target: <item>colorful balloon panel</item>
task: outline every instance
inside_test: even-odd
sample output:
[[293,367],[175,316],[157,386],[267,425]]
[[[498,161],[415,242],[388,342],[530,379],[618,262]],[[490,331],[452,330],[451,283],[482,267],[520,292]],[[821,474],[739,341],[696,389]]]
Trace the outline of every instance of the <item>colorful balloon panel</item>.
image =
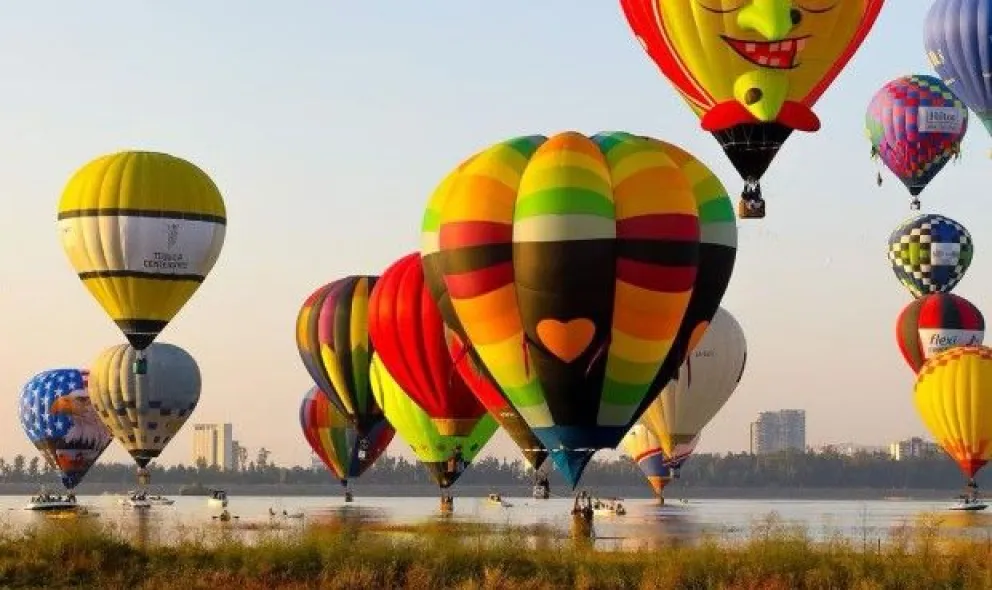
[[356,429],[340,411],[330,403],[327,394],[313,386],[304,397],[300,409],[300,424],[304,437],[315,453],[327,467],[345,485],[348,479],[358,477],[368,469],[384,452],[393,438],[395,431],[383,417],[373,428],[367,437],[360,437]]
[[464,436],[441,434],[425,411],[409,397],[390,374],[376,353],[373,358],[370,374],[375,399],[399,435],[409,444],[419,461],[425,466],[442,489],[447,488],[454,484],[493,435],[498,427],[494,419],[486,413],[482,415],[468,434]]
[[883,0],[842,0],[825,7],[776,0],[714,0],[699,4],[691,0],[620,0],[627,21],[643,49],[700,118],[702,127],[714,134],[743,178],[758,181],[792,130],[817,131],[821,123],[811,109],[856,52],[871,29],[883,5]]
[[[678,165],[682,152],[668,152],[668,144],[615,131],[588,137],[568,131],[552,137],[534,136],[511,139],[477,154],[441,185],[432,200],[440,204],[436,250],[452,310],[479,360],[551,453],[560,471],[575,484],[591,455],[599,448],[615,448],[632,423],[637,410],[673,346],[693,292],[699,260],[700,223],[692,179]],[[425,256],[431,252],[430,236],[425,235]]]
[[452,330],[447,330],[447,340],[450,354],[459,374],[479,401],[520,449],[526,461],[535,471],[541,469],[548,456],[548,452],[526,423],[523,418],[510,404],[488,375],[479,367],[479,363],[473,358],[459,337]]
[[992,373],[992,349],[983,346],[951,348],[927,360],[918,375],[915,387],[914,402],[921,418],[930,432],[944,449],[958,464],[965,475],[971,479],[992,457]]
[[888,246],[888,258],[898,281],[915,297],[935,293],[951,291],[960,282],[970,265],[974,254],[972,237],[966,228],[954,220],[938,214],[919,214],[905,221],[890,235]]
[[218,259],[224,242],[227,221],[225,205],[218,188],[205,172],[188,161],[163,153],[128,151],[100,157],[81,168],[70,179],[63,192],[58,210],[58,227],[63,248],[82,282],[135,348],[142,350],[150,344],[194,294]]
[[183,348],[165,343],[153,343],[145,350],[148,368],[145,374],[135,374],[132,368],[139,351],[128,343],[106,348],[96,359],[90,368],[89,393],[93,407],[113,436],[142,468],[159,455],[180,430],[198,404],[201,390],[201,375],[196,361]]
[[423,268],[419,253],[414,253],[400,259],[383,273],[372,291],[369,304],[368,329],[374,347],[381,361],[400,386],[431,418],[442,435],[467,435],[486,411],[473,394],[466,383],[456,371],[445,340],[445,329],[438,307],[425,285]]
[[641,424],[635,424],[621,442],[622,449],[628,454],[641,470],[656,494],[661,496],[664,489],[674,476],[673,470],[668,464],[659,440],[647,427]]
[[24,431],[49,466],[59,472],[63,485],[68,489],[73,489],[78,485],[112,440],[111,434],[100,420],[90,401],[87,391],[88,383],[88,371],[75,369],[55,369],[41,372],[33,377],[22,389],[19,401],[19,417]]
[[988,130],[992,133],[992,87],[989,83],[988,75],[992,70],[992,2],[988,0],[934,0],[926,18],[925,33],[925,45],[930,62],[936,72],[953,93],[963,101],[979,118]]
[[898,316],[896,324],[897,343],[904,358],[914,372],[918,372],[927,359],[947,349],[959,346],[977,346],[983,343],[985,326],[983,314],[970,302],[962,297],[947,293],[937,293],[919,297],[907,305]]
[[965,105],[936,77],[924,75],[912,75],[898,78],[887,83],[875,94],[868,107],[866,118],[866,129],[872,144],[872,155],[881,159],[885,166],[896,175],[914,197],[920,194],[952,158],[959,154],[960,144],[967,130],[968,114]]
[[320,287],[306,299],[298,314],[296,336],[298,349],[302,362],[316,385],[327,394],[330,401],[365,435],[383,415],[373,398],[369,376],[369,370],[373,348],[368,332],[368,312],[369,296],[378,278],[373,276],[349,276]]

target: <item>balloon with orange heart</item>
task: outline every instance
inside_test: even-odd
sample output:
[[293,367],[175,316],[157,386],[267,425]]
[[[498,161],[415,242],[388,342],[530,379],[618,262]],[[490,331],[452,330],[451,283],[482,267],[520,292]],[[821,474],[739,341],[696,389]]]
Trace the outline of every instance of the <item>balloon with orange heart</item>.
[[491,146],[465,161],[442,181],[433,195],[424,218],[422,239],[425,279],[447,325],[468,348],[468,354],[493,378],[499,389],[551,454],[557,468],[574,486],[597,449],[615,448],[657,391],[656,382],[667,383],[685,357],[692,334],[712,318],[732,273],[737,239],[733,206],[723,186],[707,167],[682,149],[661,141],[622,132],[608,132],[590,136],[568,131],[557,135],[517,137]]

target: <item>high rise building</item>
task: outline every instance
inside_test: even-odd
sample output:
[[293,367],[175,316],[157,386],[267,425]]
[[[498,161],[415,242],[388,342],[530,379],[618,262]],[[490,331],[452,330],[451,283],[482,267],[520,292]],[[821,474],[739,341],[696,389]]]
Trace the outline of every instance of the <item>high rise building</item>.
[[891,443],[889,447],[889,454],[894,460],[899,461],[908,458],[930,456],[940,452],[939,446],[935,443],[923,439],[919,437],[913,437],[911,438]]
[[761,412],[757,420],[750,425],[751,448],[751,454],[768,454],[790,449],[804,451],[806,447],[805,410],[786,409],[772,412]]
[[194,465],[204,464],[208,467],[216,467],[221,470],[233,470],[235,462],[233,432],[232,424],[228,423],[221,424],[194,424],[193,459]]

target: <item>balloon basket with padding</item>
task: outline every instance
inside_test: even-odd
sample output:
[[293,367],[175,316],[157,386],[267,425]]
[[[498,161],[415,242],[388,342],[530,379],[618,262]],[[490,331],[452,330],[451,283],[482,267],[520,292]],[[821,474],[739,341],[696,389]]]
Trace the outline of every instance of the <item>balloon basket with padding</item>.
[[143,358],[138,358],[133,362],[132,367],[133,373],[136,375],[143,375],[147,374],[147,359]]
[[760,219],[765,218],[766,212],[765,201],[762,199],[746,199],[742,198],[738,203],[738,217],[742,219]]

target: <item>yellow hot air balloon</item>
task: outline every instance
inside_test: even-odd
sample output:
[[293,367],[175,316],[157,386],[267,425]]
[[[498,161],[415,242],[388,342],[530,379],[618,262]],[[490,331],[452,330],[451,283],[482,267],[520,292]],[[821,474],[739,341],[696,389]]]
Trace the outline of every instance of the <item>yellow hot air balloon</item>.
[[142,351],[150,345],[196,291],[218,259],[224,241],[226,226],[226,208],[218,188],[206,173],[190,162],[164,153],[125,151],[101,157],[85,165],[73,175],[64,189],[58,209],[58,224],[62,245],[79,278],[135,349]]
[[915,385],[914,402],[924,424],[948,454],[953,458],[970,481],[969,486],[975,487],[974,476],[992,457],[992,348],[981,346],[954,347],[930,358],[921,368]]

